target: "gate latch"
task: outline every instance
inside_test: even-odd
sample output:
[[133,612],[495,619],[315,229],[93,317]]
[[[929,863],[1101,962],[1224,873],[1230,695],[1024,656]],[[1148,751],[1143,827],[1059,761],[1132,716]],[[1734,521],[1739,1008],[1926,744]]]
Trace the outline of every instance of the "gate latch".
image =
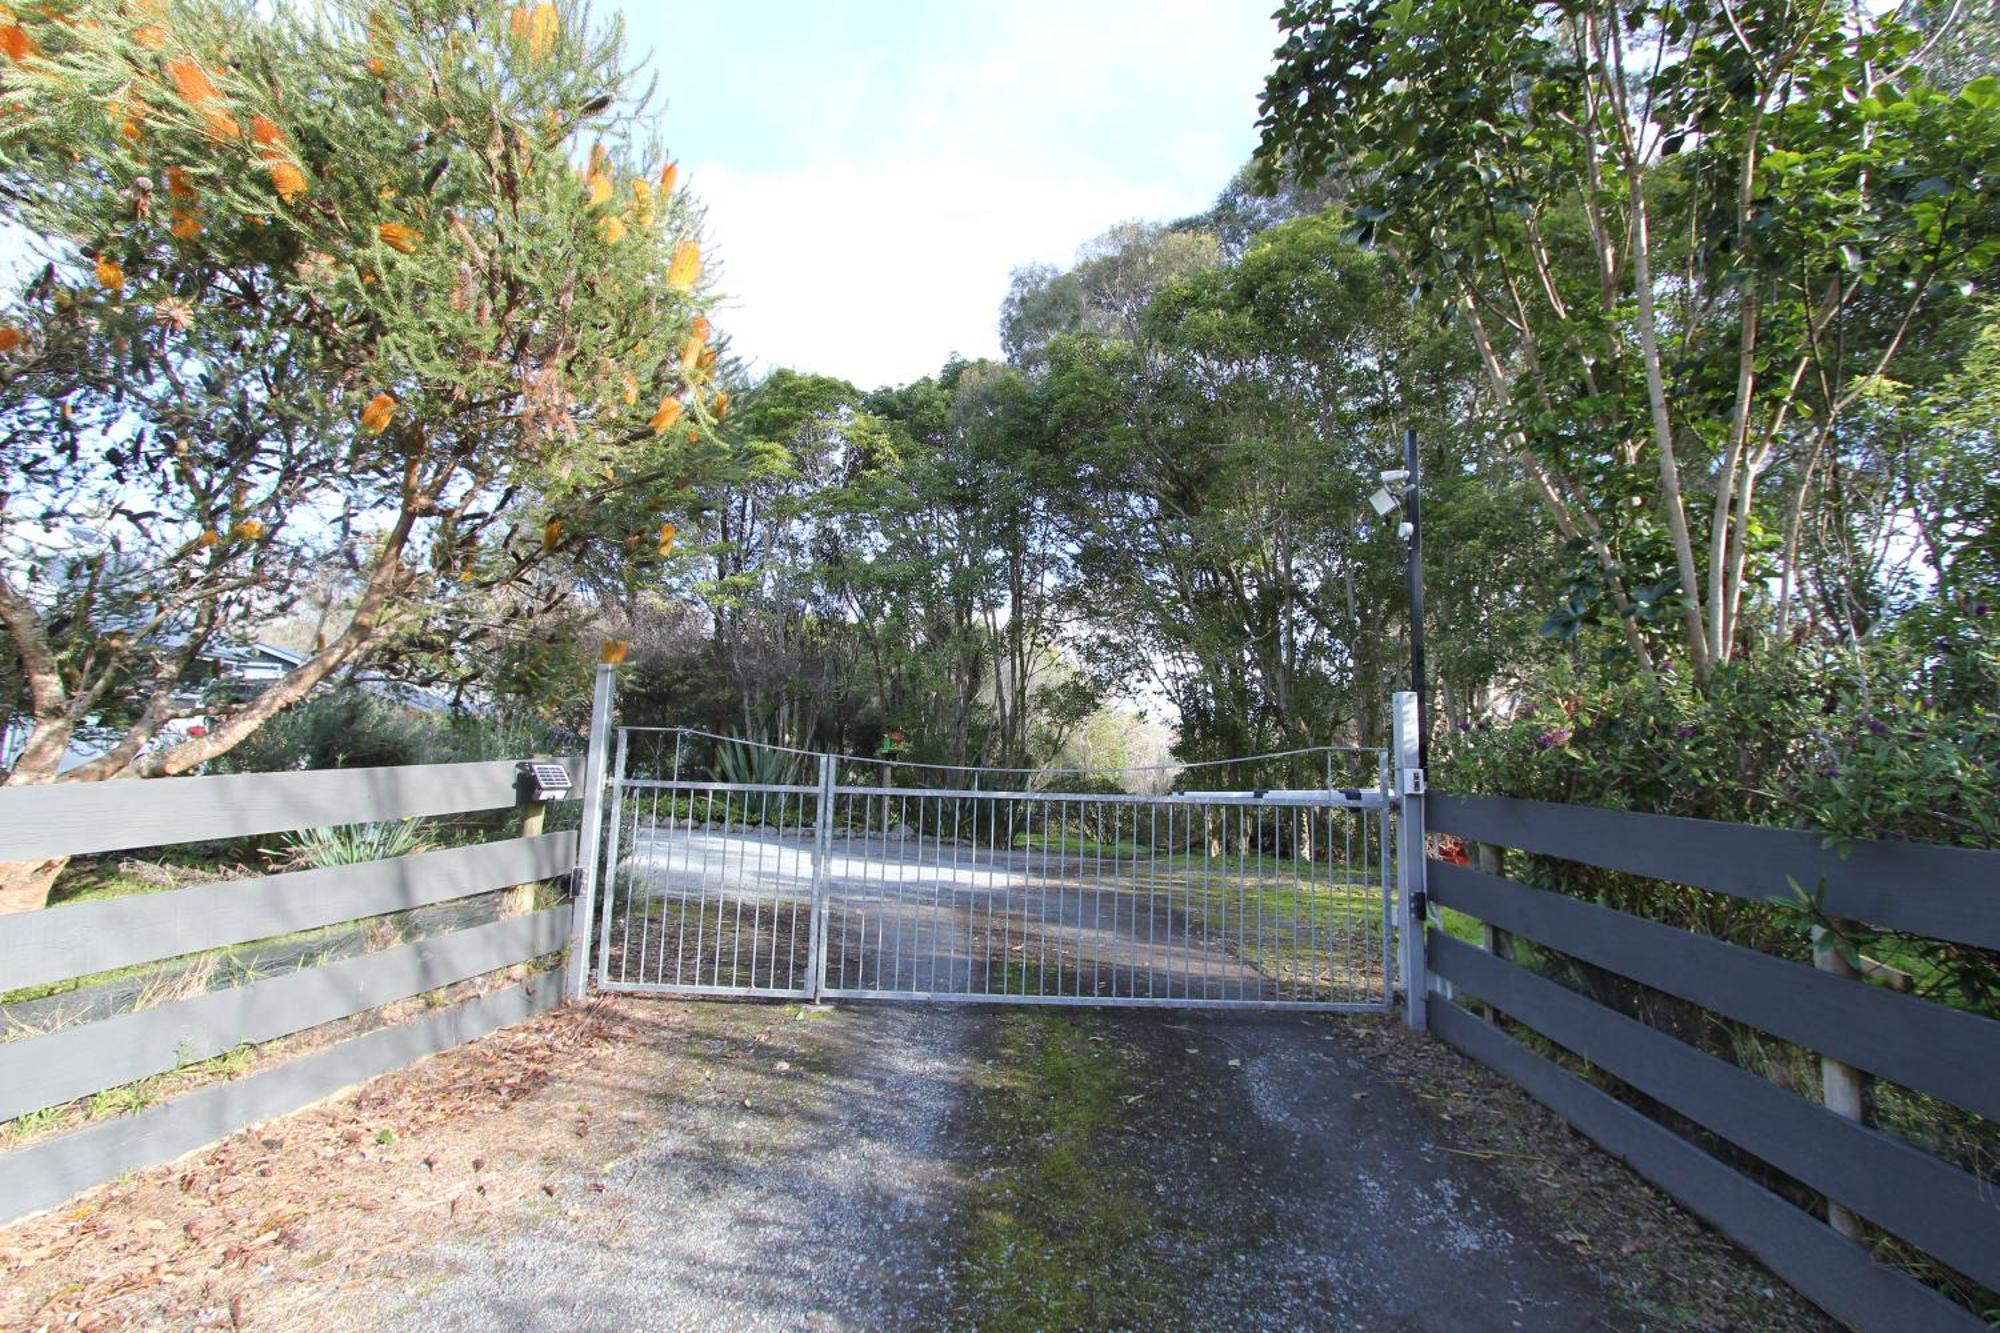
[[1426,793],[1425,769],[1412,767],[1399,770],[1400,782],[1399,794],[1406,796],[1422,796]]

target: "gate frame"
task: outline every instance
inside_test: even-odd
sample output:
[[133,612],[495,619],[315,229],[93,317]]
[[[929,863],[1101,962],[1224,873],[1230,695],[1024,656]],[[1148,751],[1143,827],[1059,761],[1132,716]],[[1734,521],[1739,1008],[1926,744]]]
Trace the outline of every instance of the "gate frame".
[[[1424,964],[1425,890],[1423,814],[1424,774],[1418,762],[1417,695],[1400,691],[1393,696],[1393,749],[1379,753],[1378,803],[1335,803],[1360,813],[1374,813],[1381,822],[1383,997],[1378,1001],[1211,1000],[1206,998],[991,995],[983,993],[857,992],[826,986],[832,826],[835,803],[840,794],[877,795],[902,790],[838,785],[838,756],[819,753],[809,902],[806,985],[781,997],[819,1004],[825,998],[1085,1005],[1104,1007],[1173,1007],[1298,1010],[1328,1012],[1386,1012],[1397,1006],[1399,970],[1406,1025],[1424,1031],[1428,979]],[[568,999],[582,1001],[593,976],[602,988],[609,970],[610,896],[616,889],[616,873],[600,873],[618,856],[630,727],[617,727],[615,758],[611,760],[616,664],[603,662],[596,669],[576,865],[572,873],[571,958],[588,960],[593,926],[597,929],[595,966],[571,966],[565,978]],[[1180,796],[1251,805],[1318,805],[1325,800],[1316,791],[1184,792]],[[685,994],[762,995],[767,991],[627,982],[612,989]],[[961,793],[970,797],[1048,797],[1052,794],[980,790]],[[962,794],[926,788],[911,792],[927,797]],[[1398,825],[1392,851],[1387,825],[1393,814]],[[600,891],[608,898],[601,915],[596,908]],[[611,826],[608,841],[603,837],[607,815]],[[608,812],[603,792],[612,790]],[[1363,788],[1345,794],[1358,799]]]

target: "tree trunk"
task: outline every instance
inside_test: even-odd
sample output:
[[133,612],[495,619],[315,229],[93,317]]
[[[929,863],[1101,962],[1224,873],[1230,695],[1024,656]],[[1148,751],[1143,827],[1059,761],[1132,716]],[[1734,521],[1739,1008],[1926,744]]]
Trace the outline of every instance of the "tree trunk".
[[67,856],[0,864],[0,914],[39,910],[45,907],[51,887],[69,860]]

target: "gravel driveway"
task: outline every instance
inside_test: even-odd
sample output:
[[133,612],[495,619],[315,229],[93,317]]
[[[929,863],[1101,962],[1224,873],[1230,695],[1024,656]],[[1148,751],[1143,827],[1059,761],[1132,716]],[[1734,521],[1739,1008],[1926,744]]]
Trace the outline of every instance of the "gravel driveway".
[[[1428,1117],[1342,1043],[1338,1022],[1293,1016],[1189,1018],[1186,1014],[1028,1011],[856,1004],[787,1023],[777,1046],[714,1062],[667,1101],[635,1152],[561,1188],[593,1198],[579,1213],[517,1219],[414,1256],[384,1303],[385,1326],[403,1329],[856,1329],[1101,1327],[1143,1324],[1246,1328],[1631,1328],[1605,1284],[1438,1137]],[[1118,1244],[1091,1275],[1064,1274],[1065,1250],[1116,1233]],[[1082,1189],[1040,1174],[1050,1151],[1092,1174]],[[1056,1047],[1077,1049],[1081,1079],[1042,1068]],[[1050,1225],[996,1230],[993,1219],[1042,1212]],[[1102,1105],[1112,1114],[1072,1123],[1080,1108]]]

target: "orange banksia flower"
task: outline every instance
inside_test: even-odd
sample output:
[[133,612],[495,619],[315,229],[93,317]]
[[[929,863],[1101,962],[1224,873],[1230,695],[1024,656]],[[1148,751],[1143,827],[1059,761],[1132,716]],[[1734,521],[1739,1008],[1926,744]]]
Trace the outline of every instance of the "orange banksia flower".
[[378,226],[377,235],[381,243],[405,255],[413,254],[417,248],[420,237],[417,231],[408,225],[399,223],[385,223]]
[[10,60],[17,63],[32,55],[39,54],[39,48],[30,35],[18,24],[9,23],[0,27],[0,51]]
[[624,373],[622,384],[622,397],[624,402],[628,407],[636,402],[638,383],[635,377],[629,373]]
[[162,25],[156,23],[143,25],[135,29],[132,36],[134,43],[149,50],[163,50],[168,43],[168,30]]
[[724,391],[715,393],[712,403],[712,414],[717,421],[723,420],[727,415],[730,403],[730,398],[728,392]]
[[241,126],[228,114],[219,110],[214,110],[204,114],[204,130],[208,136],[219,141],[232,141],[241,137]]
[[662,557],[669,555],[672,551],[677,531],[675,525],[671,523],[666,523],[661,526],[658,534],[656,546],[657,552]]
[[259,539],[265,533],[265,526],[260,520],[249,518],[240,521],[232,527],[230,535],[233,540],[252,541]]
[[678,168],[676,163],[669,162],[662,167],[659,178],[659,191],[664,196],[671,195],[674,188],[678,173]]
[[183,241],[192,241],[199,237],[203,230],[203,225],[198,215],[192,210],[185,208],[176,208],[171,212],[170,225],[171,234],[177,239]]
[[699,356],[698,365],[701,372],[708,375],[712,375],[716,368],[718,358],[716,349],[711,346],[704,346]]
[[186,170],[179,166],[170,166],[165,170],[169,194],[176,199],[191,199],[195,197],[192,179]]
[[199,549],[209,549],[219,544],[221,537],[214,529],[210,528],[202,531],[195,540],[194,545]]
[[545,523],[542,540],[542,548],[545,553],[554,550],[561,540],[563,533],[563,524],[560,518],[552,517]]
[[684,346],[680,356],[680,366],[684,372],[692,371],[699,361],[705,348],[705,339],[698,334],[689,339]]
[[125,275],[121,266],[107,256],[100,255],[95,262],[95,277],[100,287],[110,292],[121,292],[125,282]]
[[616,245],[626,233],[626,225],[622,218],[610,216],[599,220],[598,231],[601,239],[608,245]]
[[697,315],[692,323],[692,335],[695,339],[705,342],[711,337],[712,326],[705,316]]
[[282,129],[265,116],[259,115],[252,120],[252,137],[256,143],[267,147],[281,145],[286,141]]
[[283,200],[289,204],[304,196],[308,189],[307,178],[299,168],[288,162],[278,162],[271,166],[270,174],[274,188]]
[[600,650],[600,663],[615,666],[622,664],[626,659],[629,647],[627,641],[615,640],[604,640]]
[[388,427],[394,415],[398,402],[388,393],[377,393],[364,408],[360,418],[361,424],[369,434],[379,435]]
[[191,59],[183,57],[168,62],[165,70],[182,98],[192,105],[199,107],[219,97],[220,93],[201,65]]
[[667,276],[668,285],[674,290],[685,293],[692,290],[700,276],[702,263],[699,246],[695,241],[687,240],[678,245],[671,260]]
[[685,405],[678,399],[670,397],[662,400],[660,408],[650,420],[649,425],[655,436],[664,436],[681,419]]
[[0,354],[10,353],[18,349],[24,341],[24,336],[18,328],[11,324],[0,324]]

